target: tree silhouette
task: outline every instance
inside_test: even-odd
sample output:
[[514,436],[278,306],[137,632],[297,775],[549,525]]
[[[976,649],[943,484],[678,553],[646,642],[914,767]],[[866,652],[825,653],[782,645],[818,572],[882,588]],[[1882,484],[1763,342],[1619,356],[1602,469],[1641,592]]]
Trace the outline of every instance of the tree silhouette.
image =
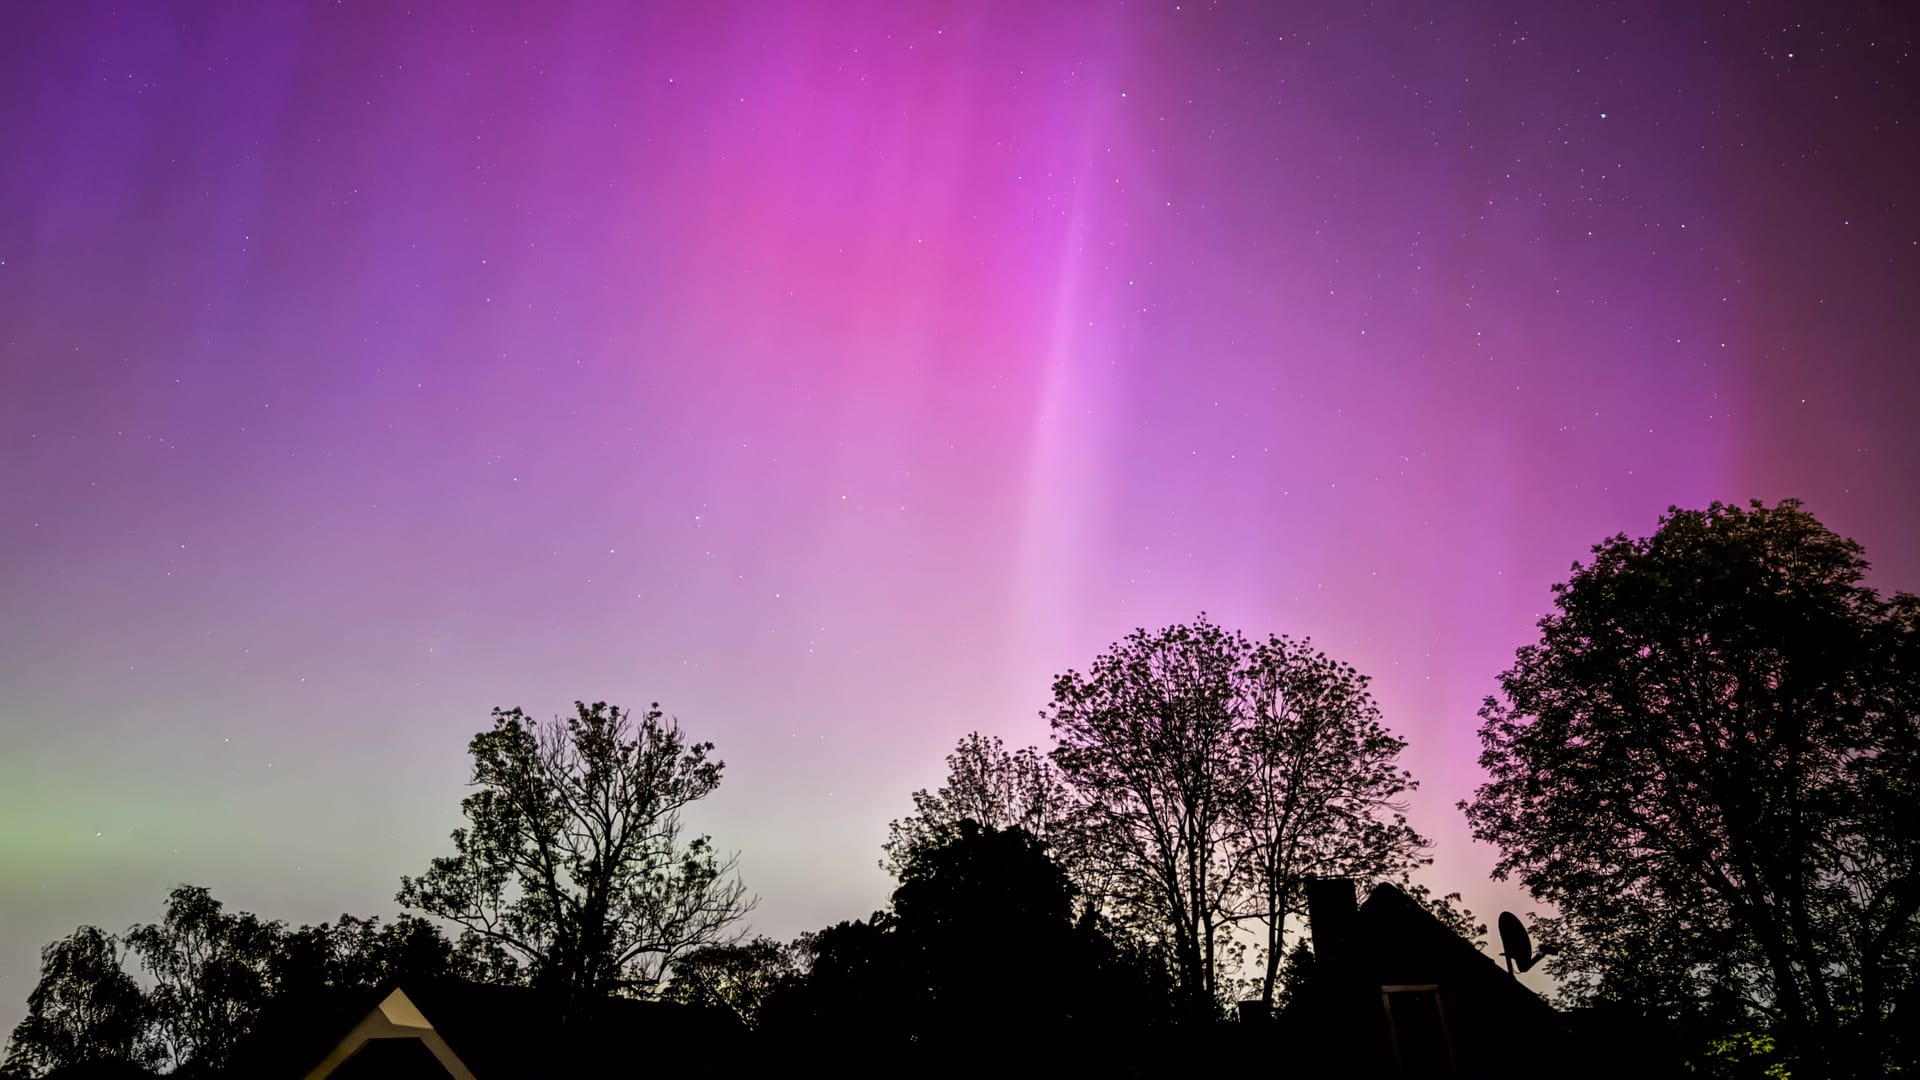
[[661,995],[666,1000],[689,1005],[722,1009],[737,1017],[750,1028],[758,1027],[767,1000],[800,975],[795,947],[761,936],[746,942],[705,946],[686,953],[674,966],[672,979]]
[[1888,1040],[1893,997],[1913,980],[1920,951],[1920,840],[1907,817],[1916,794],[1916,629],[1920,602],[1904,594],[1885,600],[1861,583],[1866,564],[1861,551],[1791,502],[1668,512],[1651,538],[1610,537],[1554,591],[1555,606],[1481,710],[1482,764],[1491,778],[1463,805],[1477,837],[1501,847],[1496,875],[1516,878],[1562,913],[1540,932],[1562,951],[1547,964],[1576,1001],[1627,1001],[1670,1013],[1732,1009],[1774,1029],[1785,1049],[1825,1076],[1870,1068]]
[[865,920],[846,921],[803,936],[792,946],[803,974],[776,987],[762,1005],[758,1032],[770,1054],[777,1048],[783,1061],[832,1063],[842,1075],[872,1075],[883,1069],[898,1069],[915,1060],[915,1024],[925,1015],[926,987],[905,967],[903,955],[890,932],[891,917],[882,911]]
[[1272,1010],[1285,951],[1288,916],[1304,912],[1306,878],[1316,876],[1404,880],[1410,870],[1429,861],[1422,853],[1429,843],[1408,824],[1400,798],[1417,786],[1409,773],[1394,764],[1405,743],[1388,732],[1368,689],[1368,677],[1314,649],[1311,642],[1274,637],[1242,652],[1235,697],[1246,716],[1236,727],[1237,824],[1232,841],[1236,860],[1245,868],[1245,904],[1239,909],[1263,930],[1263,971],[1260,1000],[1264,1011]]
[[425,875],[402,879],[399,903],[464,927],[480,955],[524,961],[533,984],[571,994],[652,989],[680,955],[720,941],[754,902],[733,875],[735,859],[720,860],[706,835],[683,840],[682,809],[716,790],[723,768],[708,743],[692,743],[655,705],[639,717],[604,703],[576,703],[575,714],[546,724],[530,720],[520,709],[493,711],[494,727],[471,740],[474,792],[461,803],[468,825],[451,834],[456,854],[434,860]]
[[1262,1002],[1272,1004],[1283,959],[1287,917],[1303,907],[1303,880],[1314,873],[1398,880],[1423,862],[1427,842],[1407,824],[1398,798],[1415,784],[1393,761],[1405,744],[1387,732],[1366,689],[1367,678],[1301,642],[1275,636],[1256,645],[1202,617],[1190,624],[1134,633],[1099,656],[1085,675],[1071,671],[1056,680],[1049,715],[1057,745],[1053,755],[1074,802],[1061,842],[1084,889],[1130,933],[1167,948],[1191,1016],[1215,1016],[1225,1003],[1237,965],[1236,926],[1252,920],[1263,928]]
[[1441,924],[1463,939],[1481,946],[1486,944],[1488,928],[1471,910],[1465,907],[1460,893],[1454,892],[1436,896],[1427,885],[1402,881],[1397,883],[1408,896],[1434,916]]
[[1318,985],[1319,973],[1316,967],[1316,958],[1308,941],[1303,938],[1296,940],[1286,951],[1280,974],[1279,986],[1272,1005],[1277,1013],[1285,1010],[1296,1002],[1306,1000]]
[[147,995],[155,1017],[155,1030],[166,1059],[175,1070],[188,1065],[202,1071],[222,1069],[272,993],[271,967],[283,926],[248,913],[231,913],[203,887],[182,885],[169,894],[161,922],[131,928],[126,938],[141,967],[155,983]]
[[774,1044],[854,1073],[882,1067],[931,1075],[1039,1075],[1098,1070],[1120,1055],[1141,1056],[1144,1034],[1171,1018],[1171,984],[1151,958],[1114,942],[1091,910],[1075,919],[1076,889],[1040,841],[1018,827],[997,830],[963,818],[937,843],[913,847],[888,910],[808,936],[797,946],[808,958],[806,973],[790,978],[768,999],[762,1033]]
[[1202,618],[1191,626],[1176,626],[1151,634],[1139,629],[1096,659],[1086,676],[1070,671],[1056,680],[1049,718],[1057,743],[1053,757],[1076,796],[1069,846],[1099,899],[1130,930],[1163,943],[1169,951],[1186,1009],[1195,1016],[1214,1016],[1223,1004],[1222,972],[1234,917],[1234,893],[1243,872],[1234,847],[1239,784],[1235,759],[1236,730],[1243,704],[1237,684],[1245,642]]
[[[390,923],[343,914],[337,922],[288,928],[246,913],[231,913],[203,887],[181,885],[169,893],[161,921],[132,927],[122,940],[90,925],[44,948],[41,979],[29,998],[29,1014],[11,1037],[5,1075],[96,1075],[117,1075],[108,1066],[165,1066],[176,1076],[251,1075],[283,1066],[284,1047],[312,1035],[314,1016],[365,1008],[364,992],[391,982],[470,973],[438,928],[422,919],[404,915]],[[265,1043],[266,1057],[237,1055],[248,1043]],[[137,964],[153,985],[144,991],[129,967]]]
[[42,948],[40,978],[28,999],[28,1015],[12,1032],[5,1055],[7,1072],[32,1076],[56,1069],[120,1062],[139,1065],[158,1063],[162,1051],[151,1035],[152,1010],[143,992],[124,968],[125,948],[115,936],[93,926],[82,926],[71,935]]
[[370,992],[395,984],[416,985],[449,977],[473,977],[459,953],[432,922],[405,914],[390,922],[344,914],[334,921],[302,926],[279,935],[270,965],[273,991],[245,1033],[224,1075],[242,1077],[277,1075],[304,1055],[317,1058],[345,1031],[367,1013]]
[[415,916],[403,915],[384,926],[379,918],[361,918],[343,913],[335,922],[302,926],[284,933],[277,944],[271,966],[276,995],[311,989],[340,990],[370,990],[392,981],[440,978],[460,970],[453,947],[435,925]]
[[1043,845],[1022,829],[996,830],[966,819],[945,844],[917,850],[903,867],[901,881],[893,896],[893,931],[929,997],[926,1034],[948,1054],[965,1052],[971,1031],[991,1030],[1009,1041],[1034,1044],[1048,1030],[1068,1021],[1083,979],[1074,978],[1080,944],[1073,927],[1073,889],[1064,872],[1046,855]]
[[913,791],[914,813],[890,823],[881,866],[897,878],[914,854],[950,841],[961,822],[967,819],[994,830],[1017,827],[1045,842],[1068,808],[1068,796],[1056,769],[1035,747],[1008,752],[1001,739],[974,732],[963,737],[947,757],[948,775],[946,782],[932,794],[924,789]]

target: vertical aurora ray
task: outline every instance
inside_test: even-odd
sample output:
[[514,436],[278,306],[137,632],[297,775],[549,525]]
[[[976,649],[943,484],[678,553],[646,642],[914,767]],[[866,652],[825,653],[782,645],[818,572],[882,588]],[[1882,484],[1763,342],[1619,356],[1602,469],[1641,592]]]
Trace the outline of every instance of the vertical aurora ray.
[[1037,352],[1037,388],[1028,436],[1029,454],[1012,603],[1022,626],[1010,638],[1024,654],[1056,655],[1065,642],[1064,631],[1096,582],[1078,555],[1101,541],[1105,495],[1114,478],[1106,463],[1113,400],[1103,384],[1112,372],[1111,329],[1098,325],[1101,312],[1089,297],[1090,262],[1099,259],[1099,238],[1092,234],[1092,205],[1100,195],[1093,167],[1095,148],[1107,133],[1101,119],[1110,89],[1089,77],[1082,108],[1090,118],[1071,150],[1071,167],[1065,178],[1058,257],[1043,347]]

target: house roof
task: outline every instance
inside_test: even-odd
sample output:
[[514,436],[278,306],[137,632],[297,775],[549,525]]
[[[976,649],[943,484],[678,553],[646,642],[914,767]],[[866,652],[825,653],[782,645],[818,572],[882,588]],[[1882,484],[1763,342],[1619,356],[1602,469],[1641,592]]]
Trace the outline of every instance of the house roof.
[[[1564,1076],[1578,1073],[1582,1065],[1573,1056],[1571,1034],[1562,1015],[1474,945],[1454,932],[1406,893],[1391,884],[1378,885],[1356,909],[1350,882],[1331,880],[1310,887],[1309,903],[1315,950],[1314,970],[1305,989],[1281,1017],[1286,1039],[1299,1051],[1349,1063],[1358,1071],[1391,1075],[1406,1066],[1397,1063],[1403,1047],[1422,1046],[1415,1055],[1424,1062],[1436,1054],[1465,1076],[1510,1077],[1537,1075],[1543,1068]],[[1397,1031],[1402,1007],[1409,1028]]]
[[[487,1080],[552,1074],[557,1069],[616,1063],[654,1068],[694,1063],[697,1054],[711,1054],[713,1046],[744,1036],[746,1030],[730,1013],[677,1004],[604,997],[569,1003],[559,995],[522,987],[494,986],[448,980],[405,984],[386,989],[351,1029],[338,1032],[324,1054],[298,1074],[310,1080],[348,1080],[351,1076],[420,1075],[421,1064],[436,1060],[444,1074],[457,1080]],[[411,1056],[414,1066],[394,1072],[395,1055]]]
[[1489,998],[1528,1023],[1564,1028],[1564,1021],[1558,1011],[1507,972],[1501,964],[1438,920],[1431,912],[1393,884],[1376,885],[1357,913],[1360,939],[1353,944],[1370,971],[1382,984],[1432,982],[1436,971],[1444,971],[1449,981]]

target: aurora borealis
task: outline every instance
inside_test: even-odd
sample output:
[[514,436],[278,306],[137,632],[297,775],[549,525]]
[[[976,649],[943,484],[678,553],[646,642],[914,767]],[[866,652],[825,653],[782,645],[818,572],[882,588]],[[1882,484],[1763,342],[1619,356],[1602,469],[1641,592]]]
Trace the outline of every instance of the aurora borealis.
[[966,730],[1044,745],[1049,680],[1128,632],[1208,613],[1227,627],[1305,636],[1365,671],[1421,785],[1412,817],[1438,844],[1428,881],[1483,915],[1526,909],[1452,807],[1478,780],[1475,712],[1574,560],[1610,533],[1648,534],[1667,505],[1791,497],[1865,547],[1880,588],[1918,588],[1920,286],[1915,15],[1897,4],[1131,4],[25,3],[0,9],[0,922],[0,1020],[23,1011],[38,946],[89,920],[114,929],[154,916],[173,883],[202,883],[230,905],[293,921],[391,912],[397,879],[443,851],[466,777],[465,744],[496,704],[552,715],[577,698],[663,706],[729,763],[725,785],[697,816],[763,899],[754,926],[782,937],[880,907],[879,840]]

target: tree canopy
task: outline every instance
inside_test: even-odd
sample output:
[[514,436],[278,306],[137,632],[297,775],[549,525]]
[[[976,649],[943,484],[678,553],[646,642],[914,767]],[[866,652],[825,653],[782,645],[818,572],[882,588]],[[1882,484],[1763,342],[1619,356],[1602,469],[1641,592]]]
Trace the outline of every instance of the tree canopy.
[[725,1010],[750,1028],[758,1028],[767,1001],[800,976],[800,947],[760,935],[749,941],[709,945],[687,952],[674,966],[672,979],[661,995],[667,1001]]
[[1838,1076],[1882,1052],[1896,992],[1913,984],[1920,941],[1916,834],[1907,818],[1916,790],[1916,600],[1902,594],[1886,600],[1864,585],[1864,552],[1791,502],[1669,511],[1650,538],[1608,538],[1554,590],[1554,607],[1481,710],[1481,763],[1490,778],[1463,807],[1477,837],[1501,848],[1495,875],[1515,878],[1561,914],[1540,924],[1541,937],[1561,949],[1546,965],[1575,1001],[1625,1001],[1670,1015],[1744,1018],[1772,1026],[1791,1055]]
[[470,745],[475,791],[461,802],[468,825],[452,832],[455,854],[436,859],[422,876],[402,878],[399,903],[464,927],[470,937],[525,965],[535,986],[582,994],[655,989],[676,959],[695,949],[728,940],[730,929],[755,903],[734,875],[735,859],[721,859],[706,835],[685,838],[682,810],[717,790],[723,768],[710,743],[691,743],[655,704],[640,716],[604,703],[576,703],[575,714],[550,722],[535,722],[519,709],[495,709],[493,728],[475,736]]
[[1018,826],[1000,831],[965,819],[945,844],[918,850],[906,865],[892,900],[894,927],[929,989],[929,1006],[961,1031],[985,1023],[1014,1038],[1013,1026],[1057,1022],[1066,1015],[1070,995],[1078,990],[1067,972],[1076,946],[1073,927],[1074,890],[1061,868],[1046,856],[1044,845]]
[[283,926],[246,912],[229,912],[205,887],[181,886],[170,892],[161,921],[130,929],[127,940],[153,985],[148,995],[165,1060],[175,1068],[190,1063],[202,1068],[224,1067],[270,995],[275,982],[273,967]]
[[146,1065],[159,1063],[163,1052],[152,1030],[153,1008],[125,966],[126,948],[120,939],[94,926],[82,926],[71,935],[42,948],[40,978],[28,999],[28,1015],[14,1030],[7,1046],[6,1069],[24,1075],[34,1075],[58,1068],[112,1062]]
[[1191,1012],[1207,1016],[1219,1011],[1235,988],[1240,925],[1260,926],[1262,1002],[1272,1004],[1284,956],[1287,918],[1304,907],[1303,881],[1313,874],[1399,879],[1424,862],[1427,841],[1407,824],[1399,799],[1416,784],[1394,761],[1405,744],[1388,732],[1367,689],[1368,678],[1303,642],[1275,635],[1257,644],[1202,617],[1191,624],[1134,633],[1099,656],[1087,672],[1059,676],[1048,715],[1057,744],[1052,754],[1073,799],[1063,843],[1081,884],[1123,927],[1166,948]]
[[1068,808],[1068,795],[1053,764],[1032,746],[1009,752],[1000,738],[973,732],[963,737],[946,759],[949,773],[944,784],[933,792],[922,789],[913,792],[914,813],[890,823],[881,866],[898,878],[916,854],[941,846],[953,838],[963,820],[991,829],[1020,828],[1035,839],[1047,841]]
[[805,936],[792,949],[801,959],[766,1003],[761,1030],[778,1045],[856,1073],[883,1067],[925,1075],[1054,1075],[1070,1067],[1089,1069],[1123,1053],[1139,1053],[1142,1033],[1168,1018],[1172,986],[1152,959],[1113,941],[1099,917],[1078,905],[1077,890],[1042,842],[1018,826],[997,829],[963,818],[937,842],[915,846],[905,861],[888,909]]
[[406,915],[390,923],[344,915],[335,922],[294,927],[229,910],[204,887],[183,885],[168,893],[160,921],[135,926],[119,937],[88,925],[43,950],[41,976],[29,999],[29,1014],[10,1035],[6,1070],[21,1075],[65,1074],[74,1070],[158,1067],[179,1076],[244,1075],[254,1062],[238,1060],[248,1042],[280,1043],[310,1034],[314,1014],[359,1001],[359,994],[396,979],[480,974],[432,924]]
[[1260,999],[1265,1009],[1273,1006],[1285,949],[1288,916],[1305,911],[1305,880],[1313,876],[1403,880],[1410,869],[1425,862],[1426,840],[1409,826],[1400,798],[1417,784],[1395,761],[1406,744],[1388,731],[1368,689],[1370,679],[1349,665],[1331,659],[1307,642],[1276,636],[1252,648],[1245,665],[1248,713],[1235,732],[1236,774],[1234,851],[1244,862],[1246,875],[1239,910],[1261,925],[1263,964]]

